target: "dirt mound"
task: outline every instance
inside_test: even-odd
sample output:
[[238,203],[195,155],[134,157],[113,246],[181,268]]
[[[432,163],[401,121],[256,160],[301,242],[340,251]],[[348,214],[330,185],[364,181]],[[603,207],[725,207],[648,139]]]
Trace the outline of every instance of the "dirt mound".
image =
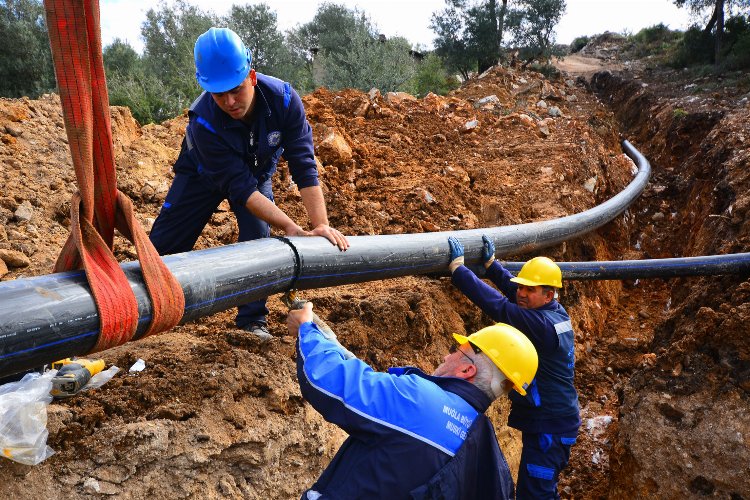
[[618,33],[605,32],[600,34],[593,36],[589,41],[579,52],[583,56],[595,58],[602,60],[614,61],[620,58],[621,49],[628,39],[625,36]]
[[[391,234],[471,228],[535,221],[579,212],[611,196],[630,180],[632,163],[619,151],[613,118],[589,95],[575,86],[546,81],[540,74],[496,68],[447,97],[431,95],[419,100],[404,95],[320,90],[304,98],[314,137],[332,224],[348,234]],[[49,443],[58,453],[35,468],[0,461],[0,475],[12,493],[23,496],[56,489],[73,499],[97,493],[135,499],[154,493],[175,497],[295,498],[320,472],[344,437],[301,401],[295,379],[293,340],[285,334],[283,306],[272,298],[270,322],[274,340],[263,347],[233,328],[231,311],[177,328],[173,332],[103,352],[106,361],[126,368],[138,358],[146,360],[146,370],[135,375],[120,374],[101,390],[50,406]],[[3,192],[0,213],[5,231],[0,236],[0,248],[19,253],[31,262],[24,268],[12,263],[4,280],[48,272],[67,234],[69,195],[76,189],[57,96],[46,96],[38,100],[0,100],[0,119]],[[408,363],[431,371],[447,348],[449,333],[475,330],[489,322],[444,280],[417,277],[309,292],[318,310],[353,351],[379,369]],[[139,218],[148,228],[162,203],[186,122],[184,115],[164,124],[139,127],[126,109],[112,108],[119,187],[135,200]],[[579,320],[579,360],[587,357],[586,348],[600,332],[604,312],[587,306],[601,287],[570,284],[565,292],[575,299],[568,305]],[[217,211],[197,247],[231,243],[237,239],[236,225],[226,206]],[[556,258],[572,260],[584,254],[592,258],[609,258],[608,249],[597,235],[550,250]],[[300,222],[305,220],[299,196],[283,165],[274,185],[278,205]],[[517,464],[519,447],[516,434],[504,426],[508,403],[499,401],[491,411],[510,462]],[[130,244],[118,238],[115,250],[122,259],[135,258]],[[11,480],[23,474],[23,483]]]
[[[314,133],[321,180],[333,225],[347,234],[392,234],[475,228],[538,221],[580,212],[617,194],[632,178],[632,163],[620,151],[617,119],[594,96],[571,80],[549,81],[537,73],[496,67],[446,97],[431,95],[419,100],[406,95],[319,90],[303,99]],[[105,495],[128,499],[160,494],[169,498],[297,498],[330,460],[345,434],[328,424],[300,398],[294,367],[294,339],[286,334],[284,308],[276,297],[269,301],[272,341],[264,346],[233,327],[233,311],[224,312],[161,335],[102,352],[107,363],[127,368],[138,358],[146,360],[146,370],[129,375],[125,369],[103,388],[49,406],[49,443],[58,453],[34,468],[0,460],[0,480],[9,496],[28,497],[56,493],[71,499]],[[561,298],[576,325],[577,381],[585,424],[561,483],[565,497],[600,498],[609,492],[609,456],[614,451],[616,460],[639,471],[647,470],[633,437],[613,445],[619,425],[626,437],[633,427],[618,407],[649,391],[633,382],[674,361],[655,347],[671,345],[668,325],[687,330],[690,320],[708,318],[718,327],[735,327],[733,312],[701,294],[707,284],[681,294],[672,288],[672,309],[664,308],[670,292],[665,283],[567,282]],[[76,188],[57,96],[49,95],[37,100],[0,100],[0,255],[8,270],[3,280],[48,273],[67,235],[69,198]],[[470,332],[490,322],[443,278],[413,277],[311,291],[306,294],[348,348],[378,369],[409,364],[431,371],[447,348],[451,332]],[[708,218],[698,246],[669,232],[670,227],[692,228],[679,201],[695,207],[695,222],[713,213],[703,203],[690,205],[691,196],[708,193],[710,182],[694,192],[673,182],[679,167],[675,164],[671,176],[656,168],[659,181],[650,186],[641,205],[597,233],[545,251],[556,260],[599,260],[727,248],[716,243],[731,230],[742,243],[747,233],[743,222]],[[185,115],[159,125],[138,126],[126,108],[112,108],[119,188],[134,199],[138,218],[148,229],[163,201],[187,120]],[[670,145],[661,129],[650,135],[633,124],[636,145],[662,144],[648,152],[660,160],[670,154],[686,159],[702,150],[736,165],[725,181],[732,190],[742,188],[741,156],[693,142],[681,149]],[[221,206],[196,245],[200,248],[236,242],[237,227],[227,206]],[[299,223],[306,221],[299,194],[283,164],[274,182],[277,203]],[[512,469],[517,469],[520,447],[517,433],[505,426],[508,404],[500,400],[489,411]],[[118,237],[115,251],[122,260],[135,258],[131,245]],[[746,210],[743,191],[727,198],[740,219]],[[746,363],[747,353],[734,342],[728,363]],[[640,491],[642,472],[633,473],[632,491]],[[674,129],[680,138],[693,137],[689,126]],[[683,374],[704,362],[702,356],[681,368]],[[708,300],[712,313],[694,307],[699,300]],[[710,221],[726,225],[718,234],[709,231]],[[745,295],[737,294],[732,305],[746,307]],[[659,101],[644,97],[639,110]],[[670,224],[672,210],[681,214],[676,224]],[[629,490],[621,482],[612,492]],[[734,405],[720,410],[732,416]]]

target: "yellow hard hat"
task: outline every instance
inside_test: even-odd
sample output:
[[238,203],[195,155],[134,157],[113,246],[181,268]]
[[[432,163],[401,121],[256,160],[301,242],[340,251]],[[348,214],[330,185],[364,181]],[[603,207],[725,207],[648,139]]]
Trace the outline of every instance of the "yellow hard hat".
[[562,289],[562,274],[558,265],[549,258],[540,256],[531,259],[524,264],[517,277],[511,279],[511,281],[528,286],[540,286],[544,285]]
[[484,328],[467,337],[454,333],[453,336],[458,343],[462,345],[468,342],[479,348],[514,385],[514,389],[522,395],[526,395],[526,389],[531,383],[536,373],[538,365],[538,355],[531,341],[522,333],[512,326],[502,323],[497,324]]

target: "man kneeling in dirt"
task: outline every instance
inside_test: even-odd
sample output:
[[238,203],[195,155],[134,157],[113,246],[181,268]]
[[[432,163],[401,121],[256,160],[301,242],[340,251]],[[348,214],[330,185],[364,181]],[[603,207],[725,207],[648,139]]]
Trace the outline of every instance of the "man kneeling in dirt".
[[302,395],[328,421],[340,427],[350,435],[315,484],[301,496],[303,500],[334,498],[400,499],[405,498],[500,499],[513,498],[513,484],[509,468],[498,445],[492,425],[484,413],[493,401],[514,389],[522,394],[534,378],[538,362],[536,351],[530,341],[514,327],[502,324],[487,327],[467,337],[453,333],[458,344],[430,376],[415,367],[390,368],[387,373],[377,372],[343,348],[335,337],[320,330],[313,320],[312,304],[308,301],[302,310],[290,311],[287,322],[290,333],[297,334],[297,369]]

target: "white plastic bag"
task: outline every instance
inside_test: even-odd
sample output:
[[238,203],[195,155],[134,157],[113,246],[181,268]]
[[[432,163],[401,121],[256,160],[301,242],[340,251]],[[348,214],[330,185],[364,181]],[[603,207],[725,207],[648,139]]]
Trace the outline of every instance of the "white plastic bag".
[[145,362],[144,360],[139,358],[129,369],[129,373],[139,372],[145,369]]
[[58,370],[51,370],[42,375],[35,373],[25,375],[22,380],[5,384],[0,387],[0,456],[28,465],[37,465],[55,452],[46,444],[48,435],[47,424],[47,406],[51,401],[52,378]]
[[108,369],[98,373],[92,377],[88,383],[83,387],[83,390],[87,390],[96,389],[102,386],[114,377],[120,370],[117,366],[113,365]]

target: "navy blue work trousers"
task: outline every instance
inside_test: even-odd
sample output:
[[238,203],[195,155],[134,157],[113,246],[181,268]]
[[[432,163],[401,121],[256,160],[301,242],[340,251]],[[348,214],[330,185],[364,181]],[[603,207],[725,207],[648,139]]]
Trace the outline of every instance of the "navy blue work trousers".
[[532,499],[537,500],[560,499],[557,487],[559,474],[567,465],[569,460],[571,446],[576,442],[576,434],[564,435],[522,433],[522,452],[516,488],[516,500]]
[[[177,171],[164,203],[150,233],[150,238],[159,254],[164,255],[190,251],[219,204],[226,198],[225,194],[215,188],[207,178],[197,173]],[[237,220],[239,231],[238,242],[270,237],[270,227],[266,222],[256,217],[243,206],[234,206],[230,203]],[[265,298],[238,307],[237,326],[242,328],[255,321],[265,322],[268,311]],[[258,190],[273,202],[272,182],[269,178],[258,184]]]

